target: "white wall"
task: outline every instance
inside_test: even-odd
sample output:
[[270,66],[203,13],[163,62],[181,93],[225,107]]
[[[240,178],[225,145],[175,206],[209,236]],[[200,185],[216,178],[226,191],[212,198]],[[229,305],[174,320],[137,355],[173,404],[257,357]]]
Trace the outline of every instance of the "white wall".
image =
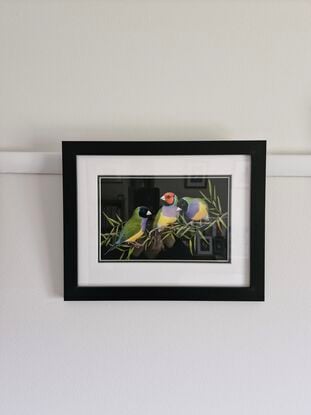
[[[62,214],[61,177],[44,175],[0,175],[0,413],[6,415],[66,415],[71,414],[148,415],[194,414],[237,415],[308,415],[311,410],[309,387],[311,380],[310,233],[311,178],[269,178],[267,185],[267,286],[265,303],[149,303],[145,302],[111,303],[64,303],[62,299]],[[310,94],[311,80],[311,4],[307,1],[86,1],[0,1],[0,149],[5,150],[60,150],[60,138],[120,139],[160,139],[249,138],[268,137],[269,152],[311,152]]]
[[269,137],[269,151],[311,151],[310,92],[311,54],[311,6],[309,1],[259,0],[210,1],[180,0],[173,1],[69,0],[0,0],[1,91],[0,96],[0,126],[1,148],[10,149],[59,150],[59,139],[76,137],[141,139],[146,138],[167,138],[184,139]]

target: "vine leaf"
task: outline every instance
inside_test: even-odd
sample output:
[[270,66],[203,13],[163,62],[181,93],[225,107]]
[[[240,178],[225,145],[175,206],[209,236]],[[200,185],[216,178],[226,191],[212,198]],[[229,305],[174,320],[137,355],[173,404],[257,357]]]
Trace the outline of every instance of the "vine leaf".
[[118,224],[119,223],[115,220],[111,218],[104,212],[103,213],[103,214],[107,220],[110,225],[113,226]]
[[189,241],[189,249],[192,256],[193,256],[193,243],[191,239]]

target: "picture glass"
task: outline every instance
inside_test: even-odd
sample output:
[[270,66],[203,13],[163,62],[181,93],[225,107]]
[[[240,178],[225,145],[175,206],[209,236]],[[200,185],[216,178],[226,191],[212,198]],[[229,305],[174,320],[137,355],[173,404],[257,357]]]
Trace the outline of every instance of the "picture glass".
[[199,176],[133,176],[105,176],[99,175],[98,180],[98,262],[117,261],[163,261],[195,261],[221,263],[230,263],[230,217],[231,175]]

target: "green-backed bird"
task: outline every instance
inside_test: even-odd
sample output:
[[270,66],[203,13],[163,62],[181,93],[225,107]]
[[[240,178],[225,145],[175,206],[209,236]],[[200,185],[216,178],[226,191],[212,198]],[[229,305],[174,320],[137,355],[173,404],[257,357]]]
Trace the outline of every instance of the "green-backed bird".
[[208,206],[205,200],[201,198],[184,197],[179,200],[178,205],[182,210],[188,219],[192,221],[205,221],[209,220]]
[[147,225],[148,217],[152,215],[151,211],[147,207],[143,206],[138,206],[134,211],[130,218],[125,224],[122,229],[118,238],[112,247],[107,251],[106,251],[105,255],[117,247],[125,243],[133,243],[139,239],[144,233]]
[[167,192],[162,195],[160,199],[163,203],[163,205],[158,211],[153,223],[153,228],[161,229],[166,227],[169,225],[174,223],[177,219],[181,210],[177,205],[178,201],[178,197],[172,192]]

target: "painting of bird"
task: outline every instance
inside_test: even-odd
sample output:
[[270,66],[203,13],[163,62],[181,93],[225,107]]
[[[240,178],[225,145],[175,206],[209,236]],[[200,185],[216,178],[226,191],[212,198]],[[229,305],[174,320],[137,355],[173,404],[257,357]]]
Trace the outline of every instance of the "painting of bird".
[[208,206],[205,200],[201,198],[183,197],[178,201],[178,205],[184,213],[187,218],[191,221],[208,221],[209,217]]
[[105,255],[111,251],[124,243],[135,243],[138,239],[142,237],[146,229],[147,222],[152,213],[147,207],[143,206],[138,206],[134,211],[131,217],[125,224],[122,229],[118,238],[112,247],[106,251]]
[[164,228],[171,224],[175,223],[179,215],[181,208],[177,206],[178,200],[177,195],[172,192],[166,192],[161,196],[160,200],[162,201],[163,205],[158,211],[153,223],[153,228],[159,230]]
[[[110,261],[167,261],[171,260],[182,261],[197,261],[228,260],[230,230],[230,190],[231,182],[229,177],[205,177],[207,184],[204,192],[193,188],[186,188],[183,176],[162,176],[131,176],[122,178],[121,183],[110,182],[110,176],[101,179],[99,188],[98,233],[98,254],[99,262]],[[222,238],[223,245],[218,249],[215,241],[218,236]]]

